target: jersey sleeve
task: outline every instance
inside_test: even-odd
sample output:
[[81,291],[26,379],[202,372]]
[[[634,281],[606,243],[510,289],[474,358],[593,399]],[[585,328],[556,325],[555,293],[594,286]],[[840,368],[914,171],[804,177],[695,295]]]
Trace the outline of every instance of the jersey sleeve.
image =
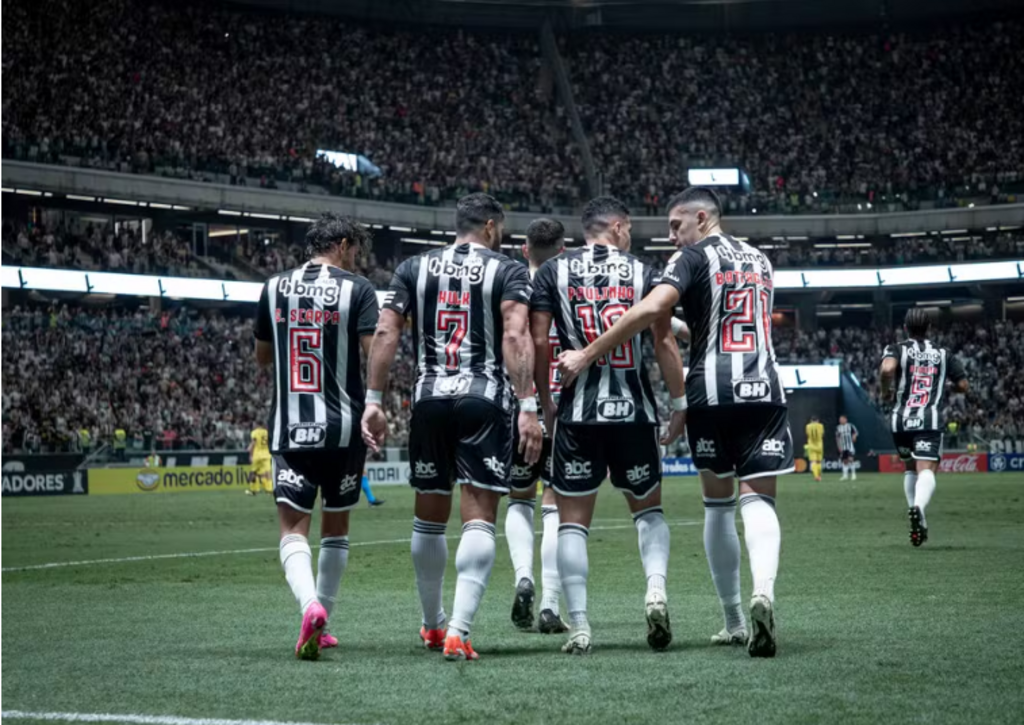
[[883,352],[882,359],[890,358],[899,359],[898,346],[890,344],[885,347]]
[[516,263],[506,264],[505,279],[501,297],[501,301],[514,301],[529,305],[531,300],[532,292],[532,286],[527,269],[524,265]]
[[554,286],[552,282],[556,262],[552,260],[542,265],[535,275],[533,282],[533,289],[530,301],[531,310],[542,312],[555,312],[555,304]]
[[649,295],[655,285],[659,283],[660,279],[655,273],[650,265],[645,264],[643,267],[643,289],[642,294],[644,298]]
[[667,284],[673,287],[679,292],[680,296],[684,295],[686,291],[695,279],[702,264],[700,253],[689,247],[682,250],[682,252],[674,256],[667,265],[660,278],[658,284]]
[[359,335],[372,335],[375,331],[377,326],[379,315],[379,310],[376,293],[371,284],[365,281],[360,285],[361,293],[359,301],[357,331]]
[[271,341],[273,336],[273,316],[269,302],[268,282],[263,287],[257,309],[256,322],[254,333],[255,338],[262,341]]
[[257,429],[253,429],[250,436],[251,440],[255,442],[258,440],[259,436],[259,430]]
[[414,259],[409,259],[400,264],[393,276],[384,299],[383,308],[393,310],[404,317],[409,313],[412,302],[412,294],[415,287],[413,272]]
[[954,355],[950,355],[947,367],[947,378],[954,383],[958,383],[966,378],[966,371],[962,361]]

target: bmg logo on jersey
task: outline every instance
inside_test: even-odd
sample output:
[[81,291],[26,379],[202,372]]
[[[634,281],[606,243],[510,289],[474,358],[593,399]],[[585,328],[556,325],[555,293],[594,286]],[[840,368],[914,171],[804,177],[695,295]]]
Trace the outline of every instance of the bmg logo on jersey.
[[770,387],[768,381],[757,379],[736,381],[733,387],[734,397],[740,400],[761,400],[768,397],[770,392]]
[[716,441],[702,438],[697,440],[695,453],[698,455],[711,456],[717,455],[716,450],[715,442]]
[[616,421],[627,420],[633,416],[635,409],[633,401],[626,399],[614,399],[602,399],[597,401],[597,406],[598,418],[602,420]]
[[588,478],[592,476],[592,464],[588,461],[566,461],[564,467],[565,478],[568,480],[578,480]]
[[505,464],[494,456],[489,456],[491,457],[484,458],[483,462],[485,467],[500,478],[505,478]]
[[463,264],[459,265],[449,260],[443,260],[438,257],[432,257],[428,263],[428,272],[434,276],[445,276],[467,281],[471,284],[478,284],[483,281],[485,265],[479,257],[467,257]]
[[327,305],[333,306],[337,304],[340,296],[340,287],[334,279],[324,279],[313,282],[304,282],[300,280],[293,280],[289,277],[281,277],[278,282],[278,292],[287,297],[305,297],[322,300]]
[[785,457],[786,445],[784,441],[779,439],[768,439],[763,442],[761,450],[764,455],[779,457]]
[[583,276],[591,275],[604,276],[616,276],[622,279],[630,279],[633,274],[633,265],[628,259],[611,260],[600,262],[587,261],[581,258],[575,258],[570,261],[570,270],[574,275]]
[[630,483],[635,484],[644,481],[650,477],[651,473],[651,468],[650,464],[636,465],[626,471],[626,475],[627,479]]
[[322,444],[326,437],[326,424],[320,423],[308,424],[293,424],[289,426],[289,438],[292,443],[299,446],[312,446]]
[[418,478],[428,479],[437,477],[439,475],[435,464],[431,462],[417,461],[414,464],[414,475]]

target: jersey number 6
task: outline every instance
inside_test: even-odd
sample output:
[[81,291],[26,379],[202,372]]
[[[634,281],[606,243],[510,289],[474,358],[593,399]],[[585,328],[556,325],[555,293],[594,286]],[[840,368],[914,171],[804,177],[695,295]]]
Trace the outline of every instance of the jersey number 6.
[[291,391],[298,393],[318,393],[322,392],[321,381],[321,361],[318,355],[321,345],[321,336],[322,330],[318,328],[294,328],[289,331],[290,354],[290,375]]

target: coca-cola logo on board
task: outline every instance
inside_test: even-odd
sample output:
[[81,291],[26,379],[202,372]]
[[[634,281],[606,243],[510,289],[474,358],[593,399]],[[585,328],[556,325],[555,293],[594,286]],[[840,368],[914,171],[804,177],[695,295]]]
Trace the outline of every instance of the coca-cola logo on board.
[[979,464],[982,458],[980,454],[952,454],[948,455],[944,455],[940,465],[941,472],[951,473],[978,472],[984,470],[984,467]]

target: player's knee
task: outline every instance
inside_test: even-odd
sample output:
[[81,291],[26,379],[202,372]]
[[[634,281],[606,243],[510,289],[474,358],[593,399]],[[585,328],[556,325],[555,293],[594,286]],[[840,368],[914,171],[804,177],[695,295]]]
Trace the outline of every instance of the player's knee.
[[449,520],[452,502],[451,495],[424,493],[417,492],[414,507],[414,516],[422,521],[445,524]]
[[496,516],[502,493],[470,484],[461,486],[460,499],[460,508],[463,521],[480,520],[493,524],[496,520]]
[[344,511],[333,512],[323,511],[321,521],[321,537],[324,538],[342,536],[347,536],[349,532],[350,511]]
[[766,477],[747,480],[740,483],[740,494],[753,493],[768,496],[775,498],[777,487],[777,477],[773,476],[766,476]]

